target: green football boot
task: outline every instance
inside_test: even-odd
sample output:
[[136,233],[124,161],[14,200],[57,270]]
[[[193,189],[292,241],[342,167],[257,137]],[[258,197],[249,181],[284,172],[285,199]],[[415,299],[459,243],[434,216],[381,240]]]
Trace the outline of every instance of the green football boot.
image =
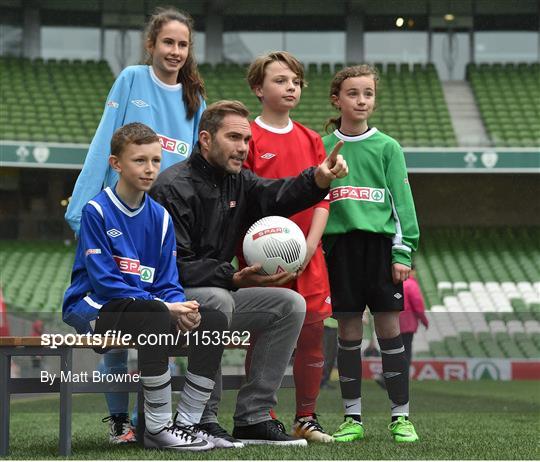
[[419,438],[411,421],[407,419],[403,416],[399,416],[397,419],[389,424],[388,428],[392,434],[393,438],[396,442],[416,442]]
[[359,422],[348,416],[332,436],[336,442],[350,442],[363,439],[364,437],[364,429],[363,425]]

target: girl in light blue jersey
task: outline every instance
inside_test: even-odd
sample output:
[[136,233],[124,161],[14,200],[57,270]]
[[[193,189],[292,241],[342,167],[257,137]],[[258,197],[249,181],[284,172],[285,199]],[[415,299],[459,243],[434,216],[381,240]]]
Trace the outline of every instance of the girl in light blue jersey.
[[140,122],[149,126],[158,134],[162,148],[162,170],[188,157],[197,138],[200,117],[206,106],[204,101],[205,89],[194,59],[192,33],[193,23],[190,17],[173,9],[159,10],[150,19],[147,27],[145,42],[148,58],[146,65],[129,66],[120,73],[109,93],[102,118],[91,143],[81,172],[77,180],[65,217],[71,228],[78,234],[80,225],[81,211],[85,204],[107,186],[113,187],[119,178],[108,164],[110,138],[117,128],[131,122]]
[[[204,84],[198,72],[193,53],[193,22],[190,16],[175,9],[169,8],[156,10],[149,20],[145,34],[145,46],[148,57],[145,65],[129,66],[120,73],[109,93],[101,120],[90,146],[81,172],[78,178],[65,216],[66,220],[75,233],[79,233],[82,208],[105,187],[113,188],[119,176],[109,165],[110,141],[117,128],[132,122],[141,122],[150,127],[158,134],[162,148],[161,171],[174,164],[187,158],[197,140],[199,120],[206,106]],[[129,423],[128,414],[129,395],[125,393],[110,393],[106,395],[110,416],[103,420],[110,422],[110,443],[123,443],[135,441],[135,436]],[[103,373],[127,373],[127,350],[112,350],[105,354],[99,370]]]

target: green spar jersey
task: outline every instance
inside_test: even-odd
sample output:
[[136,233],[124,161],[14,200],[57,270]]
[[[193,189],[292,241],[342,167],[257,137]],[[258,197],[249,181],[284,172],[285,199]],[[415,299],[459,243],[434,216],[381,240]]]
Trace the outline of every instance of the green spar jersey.
[[372,127],[362,135],[354,136],[347,136],[336,130],[322,139],[327,153],[331,152],[336,143],[341,140],[345,142],[340,151],[349,166],[349,174],[345,178],[333,180],[330,189],[330,213],[325,232],[325,240],[331,247],[332,236],[358,230],[382,234],[393,239],[392,262],[411,266],[411,253],[417,249],[419,238],[419,231],[411,189],[408,180],[404,156],[398,141]]

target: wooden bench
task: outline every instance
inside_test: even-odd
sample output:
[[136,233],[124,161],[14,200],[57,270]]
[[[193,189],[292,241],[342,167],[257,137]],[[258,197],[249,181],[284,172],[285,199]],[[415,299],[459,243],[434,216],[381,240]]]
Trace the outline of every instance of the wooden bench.
[[[59,455],[68,457],[71,453],[71,431],[72,397],[73,393],[137,392],[139,415],[137,431],[140,436],[144,427],[144,420],[141,412],[144,408],[144,401],[141,383],[132,382],[110,383],[88,381],[84,382],[61,381],[59,377],[48,383],[43,383],[40,378],[11,378],[11,357],[16,356],[58,356],[60,360],[60,371],[65,377],[72,372],[73,348],[95,348],[95,344],[91,345],[84,341],[75,346],[61,345],[55,348],[42,345],[40,337],[0,337],[0,456],[7,456],[9,451],[10,395],[15,394],[40,393],[59,393],[60,400],[59,445]],[[239,389],[245,380],[244,375],[223,375],[223,390]],[[184,381],[184,376],[173,376],[171,382],[173,391],[180,391]],[[170,351],[170,356],[187,356],[187,348],[178,348]],[[283,380],[282,387],[294,387],[292,377],[286,376]],[[109,341],[100,346],[111,348],[126,348],[126,346],[115,344]],[[230,346],[226,348],[245,348],[237,346]],[[136,348],[136,344],[129,347]]]

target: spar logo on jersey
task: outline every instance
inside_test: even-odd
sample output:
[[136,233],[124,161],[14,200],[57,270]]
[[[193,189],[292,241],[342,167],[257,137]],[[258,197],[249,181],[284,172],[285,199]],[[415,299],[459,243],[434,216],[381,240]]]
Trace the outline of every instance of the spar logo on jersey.
[[360,187],[346,186],[341,186],[343,187],[332,188],[329,194],[330,198],[330,202],[334,202],[347,199],[351,200],[384,203],[385,190],[381,188]]
[[117,265],[121,273],[139,275],[142,282],[152,283],[154,279],[155,268],[140,265],[140,261],[135,259],[131,259],[126,257],[116,256],[112,256]]
[[190,144],[183,141],[170,138],[166,137],[162,135],[158,135],[159,139],[161,145],[163,150],[177,154],[184,157],[188,156],[190,148]]
[[131,259],[126,257],[117,256],[113,256],[114,259],[121,273],[132,274],[140,275],[140,260]]
[[266,153],[260,156],[261,160],[262,159],[268,160],[273,158],[277,155],[276,154],[270,153]]
[[153,283],[154,279],[154,277],[155,269],[150,267],[140,265],[140,275],[141,281],[148,283]]

